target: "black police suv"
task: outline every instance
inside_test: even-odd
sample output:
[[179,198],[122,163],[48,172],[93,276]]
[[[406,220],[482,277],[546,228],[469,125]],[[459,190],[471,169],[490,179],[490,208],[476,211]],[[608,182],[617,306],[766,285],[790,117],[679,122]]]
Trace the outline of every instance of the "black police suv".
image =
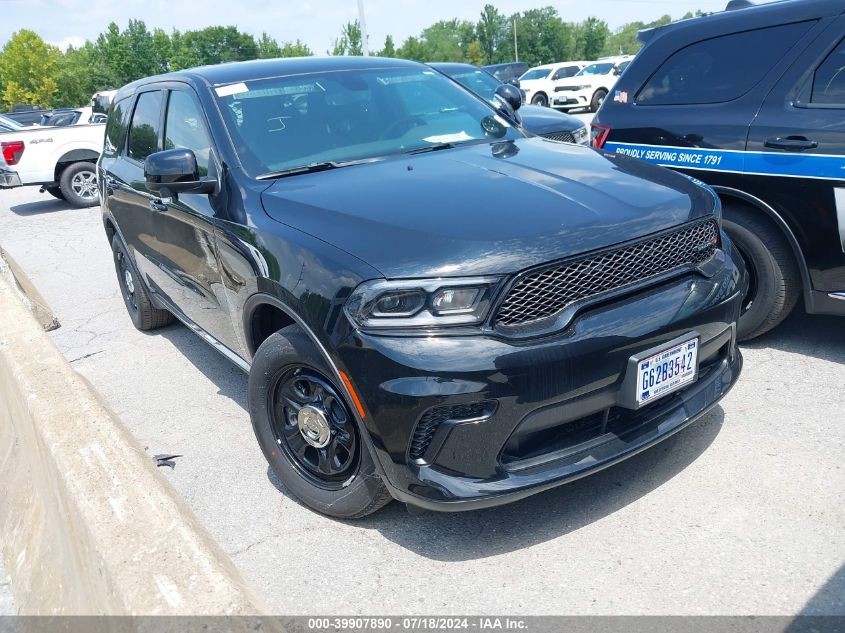
[[458,63],[429,63],[430,66],[450,77],[465,87],[491,102],[500,99],[519,110],[518,116],[522,127],[529,132],[557,141],[584,144],[590,144],[590,134],[585,123],[578,118],[550,108],[533,105],[521,105],[524,100],[524,95],[515,84],[503,83],[486,71],[470,64]]
[[425,508],[456,511],[507,502],[603,468],[670,435],[712,408],[737,380],[742,362],[734,336],[747,276],[720,224],[720,206],[712,190],[685,176],[635,160],[527,135],[501,110],[428,66],[400,60],[331,57],[232,63],[152,77],[124,86],[113,99],[98,173],[105,224],[125,305],[135,326],[146,331],[179,319],[249,374],[249,410],[258,442],[279,480],[305,503],[321,512],[342,517],[364,516],[393,498]]
[[494,64],[482,66],[482,69],[489,73],[499,80],[506,83],[519,79],[531,66],[524,62],[508,62],[506,63]]
[[640,33],[645,45],[619,81],[593,122],[594,146],[689,173],[711,185],[722,200],[725,229],[746,261],[752,279],[739,324],[740,340],[755,337],[778,325],[790,312],[802,295],[807,312],[845,315],[845,6],[840,0],[791,0],[758,6],[733,1],[726,11]]

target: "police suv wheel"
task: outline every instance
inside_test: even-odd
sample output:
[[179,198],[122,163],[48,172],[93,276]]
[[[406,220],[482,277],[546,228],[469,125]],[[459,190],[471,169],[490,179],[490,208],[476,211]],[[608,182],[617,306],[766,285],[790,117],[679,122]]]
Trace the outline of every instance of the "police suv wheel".
[[549,107],[549,100],[547,96],[543,93],[537,93],[531,100],[531,104],[542,107]]
[[146,331],[159,328],[171,324],[175,319],[170,312],[156,308],[152,303],[140,276],[124,245],[119,237],[115,235],[112,240],[113,257],[119,286],[127,311],[134,326],[141,331]]
[[591,112],[595,112],[599,109],[607,95],[607,91],[603,89],[598,89],[594,94],[591,100],[590,109]]
[[738,205],[726,203],[723,210],[723,226],[744,260],[750,279],[749,291],[744,300],[741,314],[736,327],[739,341],[754,339],[780,324],[790,313],[797,303],[801,289],[800,274],[791,249],[783,235],[773,223],[763,216],[762,212]]
[[355,419],[351,405],[333,377],[333,373],[302,329],[296,325],[291,325],[268,337],[254,355],[248,382],[249,412],[257,440],[273,472],[286,489],[307,506],[326,515],[347,519],[358,518],[371,514],[390,502],[392,498],[380,477]]

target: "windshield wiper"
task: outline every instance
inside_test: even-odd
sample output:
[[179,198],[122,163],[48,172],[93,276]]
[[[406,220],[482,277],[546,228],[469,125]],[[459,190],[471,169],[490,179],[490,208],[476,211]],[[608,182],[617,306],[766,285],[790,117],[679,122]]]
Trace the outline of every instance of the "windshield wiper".
[[281,178],[293,175],[318,172],[341,168],[350,166],[376,162],[384,159],[383,155],[342,161],[322,161],[287,169],[270,172],[257,176],[256,179],[260,180]]
[[457,145],[456,143],[448,142],[445,142],[413,149],[411,149],[403,153],[412,155],[426,153],[449,149],[456,147]]
[[334,169],[346,166],[354,163],[350,162],[324,161],[277,171],[265,173],[257,176],[258,180],[272,179],[307,173],[312,173]]

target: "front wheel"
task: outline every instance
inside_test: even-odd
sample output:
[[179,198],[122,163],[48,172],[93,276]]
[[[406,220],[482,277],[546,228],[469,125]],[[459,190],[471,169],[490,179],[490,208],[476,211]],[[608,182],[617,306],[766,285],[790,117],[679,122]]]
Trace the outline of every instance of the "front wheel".
[[99,194],[96,181],[96,168],[93,163],[85,162],[78,162],[70,165],[64,169],[59,180],[61,192],[66,200],[74,207],[81,208],[96,206],[99,202]]
[[594,94],[591,100],[590,109],[591,112],[595,112],[598,111],[607,95],[607,91],[603,89],[598,89]]
[[291,325],[268,337],[256,352],[250,372],[248,389],[250,415],[256,437],[272,470],[284,486],[306,505],[321,513],[338,518],[359,518],[375,512],[390,501],[391,497],[379,475],[344,394],[336,385],[328,366],[299,326]]
[[549,106],[549,100],[547,96],[543,93],[539,93],[533,96],[531,100],[531,104],[536,106],[547,107]]

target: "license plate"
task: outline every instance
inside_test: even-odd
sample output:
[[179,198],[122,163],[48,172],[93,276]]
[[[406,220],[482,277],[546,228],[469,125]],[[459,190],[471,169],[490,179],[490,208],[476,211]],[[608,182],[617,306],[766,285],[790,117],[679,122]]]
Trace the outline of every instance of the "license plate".
[[637,404],[641,405],[652,402],[679,389],[695,380],[697,376],[697,369],[699,338],[694,338],[660,352],[639,362],[637,372],[636,394]]

